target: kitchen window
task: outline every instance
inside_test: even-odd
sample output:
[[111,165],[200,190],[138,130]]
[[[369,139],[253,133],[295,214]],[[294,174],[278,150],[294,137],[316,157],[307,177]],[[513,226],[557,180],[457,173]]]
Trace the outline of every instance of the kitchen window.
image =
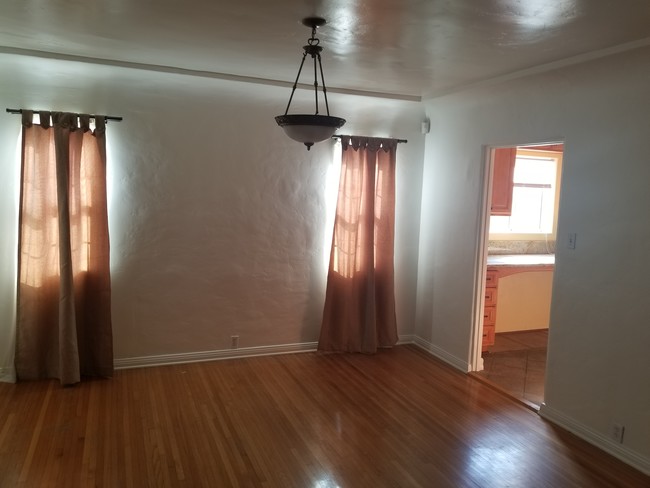
[[512,211],[510,216],[490,216],[490,239],[520,239],[525,238],[533,240],[555,235],[557,216],[557,207],[559,198],[559,180],[561,160],[561,153],[523,149],[518,149],[514,166],[513,179]]

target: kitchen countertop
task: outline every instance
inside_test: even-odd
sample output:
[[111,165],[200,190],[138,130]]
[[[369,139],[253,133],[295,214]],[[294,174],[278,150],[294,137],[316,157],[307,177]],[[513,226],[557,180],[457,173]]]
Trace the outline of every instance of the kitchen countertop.
[[527,267],[536,266],[553,266],[555,262],[555,254],[515,254],[511,255],[488,255],[487,260],[487,266],[523,266]]

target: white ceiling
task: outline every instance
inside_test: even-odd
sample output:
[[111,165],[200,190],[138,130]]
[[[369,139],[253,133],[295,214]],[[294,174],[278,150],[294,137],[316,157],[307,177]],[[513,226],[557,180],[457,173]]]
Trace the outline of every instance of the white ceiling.
[[[470,85],[551,68],[650,44],[650,0],[210,0],[114,0],[102,2],[83,0],[6,0],[0,7],[0,52],[62,58],[175,71],[189,70],[203,72],[208,76],[233,76],[293,83],[305,43],[311,32],[299,22],[304,17],[316,15],[327,18],[328,24],[319,30],[326,82],[330,90],[377,92],[394,96],[419,99],[446,93]],[[312,83],[309,69],[301,78],[301,83]]]

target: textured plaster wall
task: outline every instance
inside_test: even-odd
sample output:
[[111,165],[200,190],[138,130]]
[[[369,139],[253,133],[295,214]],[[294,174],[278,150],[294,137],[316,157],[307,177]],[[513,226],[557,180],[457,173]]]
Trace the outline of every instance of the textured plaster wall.
[[[565,146],[550,324],[549,352],[544,410],[580,428],[593,441],[606,446],[612,422],[625,425],[625,439],[621,449],[640,466],[650,466],[650,354],[650,279],[650,217],[650,166],[648,157],[650,49],[644,48],[565,69],[429,101],[426,109],[433,125],[425,147],[417,318],[416,333],[450,355],[469,361],[477,269],[478,239],[482,203],[486,145],[511,145],[565,139]],[[577,247],[572,251],[565,245],[568,233],[577,233]]]
[[[18,216],[18,186],[19,173],[15,163],[20,156],[18,141],[20,129],[9,123],[8,118],[0,116],[0,151],[2,155],[0,159],[0,171],[2,175],[0,179],[0,381],[15,381],[15,376],[12,362],[15,333],[14,327],[15,317],[16,267],[16,256]],[[4,101],[4,96],[0,100]]]
[[[332,212],[327,207],[327,195],[336,192],[338,168],[332,165],[334,142],[316,145],[311,151],[285,137],[272,118],[284,111],[290,89],[253,84],[0,54],[0,93],[3,106],[57,109],[121,115],[125,121],[109,124],[109,214],[111,241],[114,339],[116,359],[227,349],[232,335],[240,335],[240,347],[276,345],[317,341],[326,280],[326,258],[330,245]],[[398,150],[398,187],[396,251],[396,281],[399,333],[407,336],[414,331],[420,192],[424,137],[418,132],[425,111],[420,103],[334,94],[330,95],[331,110],[348,118],[344,133],[409,138]],[[0,117],[0,165],[9,178],[2,180],[0,222],[3,238],[0,248],[0,345],[9,344],[12,321],[15,277],[15,182],[17,175],[15,144],[19,134],[20,118],[8,115]],[[307,105],[312,94],[297,93],[296,106]]]

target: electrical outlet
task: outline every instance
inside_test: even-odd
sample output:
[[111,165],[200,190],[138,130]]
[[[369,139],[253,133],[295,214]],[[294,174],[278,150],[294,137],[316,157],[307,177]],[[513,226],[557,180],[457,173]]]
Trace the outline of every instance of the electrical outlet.
[[612,439],[619,443],[623,443],[625,428],[622,424],[613,423],[611,426],[610,434]]
[[237,349],[239,346],[239,337],[238,335],[234,335],[232,336],[231,337],[231,349]]

